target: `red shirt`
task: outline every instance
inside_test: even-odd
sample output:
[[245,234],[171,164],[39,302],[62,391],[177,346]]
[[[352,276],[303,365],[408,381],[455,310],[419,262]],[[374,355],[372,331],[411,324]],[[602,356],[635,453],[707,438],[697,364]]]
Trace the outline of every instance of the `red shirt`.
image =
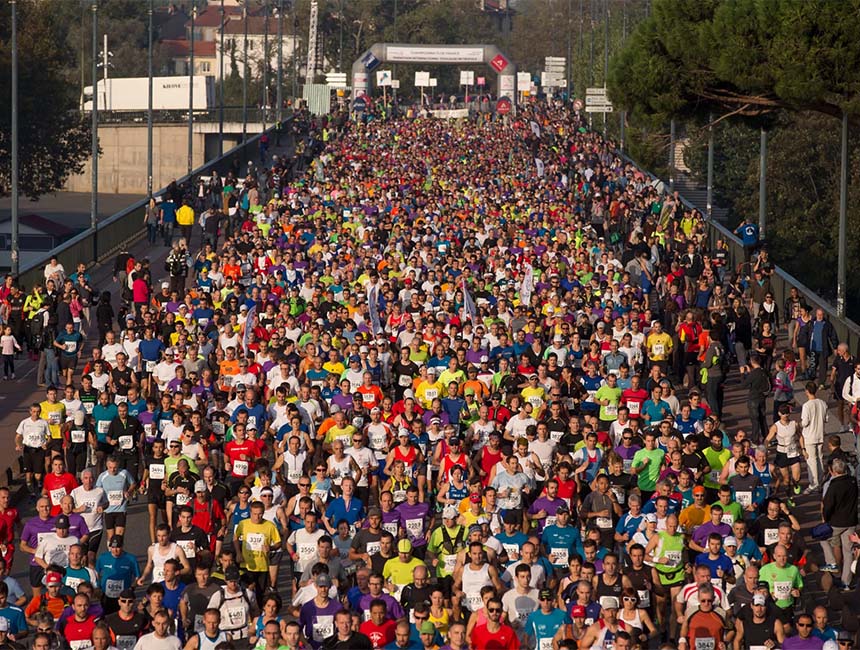
[[71,491],[78,486],[78,482],[72,474],[67,472],[59,476],[53,473],[45,476],[43,490],[50,500],[52,506],[51,511],[51,516],[56,516],[61,511],[60,504],[61,499],[65,496],[70,495]]
[[16,524],[20,521],[19,511],[15,508],[7,508],[6,510],[0,511],[0,518],[5,524],[5,528],[0,527],[0,541],[10,544],[14,544],[14,533]]
[[480,466],[486,475],[481,479],[482,483],[485,487],[489,485],[490,473],[493,467],[504,459],[500,448],[497,453],[491,452],[489,446],[485,446],[481,450]]
[[515,631],[508,625],[502,624],[499,630],[494,633],[490,633],[486,623],[477,626],[473,629],[470,647],[473,650],[518,650],[519,644]]
[[231,475],[236,478],[244,479],[255,471],[255,465],[254,460],[260,456],[258,445],[253,441],[246,440],[240,444],[235,440],[228,443],[225,447],[225,453],[231,464]]
[[[62,634],[72,647],[75,647],[75,642],[86,641],[90,640],[93,631],[96,625],[96,620],[95,616],[89,615],[85,621],[81,622],[77,621],[73,615],[65,620],[62,626]],[[84,647],[92,647],[92,644],[80,644]]]
[[374,624],[372,620],[367,620],[360,625],[359,632],[370,638],[374,650],[379,650],[389,643],[395,641],[395,631],[397,623],[393,620],[387,618],[380,627]]
[[641,388],[637,390],[629,389],[622,391],[621,400],[621,405],[626,406],[630,412],[628,416],[632,419],[637,419],[641,417],[642,408],[645,401],[649,398],[649,394],[645,389]]
[[215,532],[215,522],[224,520],[225,516],[221,506],[216,500],[211,500],[201,503],[197,497],[191,503],[193,509],[192,524],[197,526],[209,535]]

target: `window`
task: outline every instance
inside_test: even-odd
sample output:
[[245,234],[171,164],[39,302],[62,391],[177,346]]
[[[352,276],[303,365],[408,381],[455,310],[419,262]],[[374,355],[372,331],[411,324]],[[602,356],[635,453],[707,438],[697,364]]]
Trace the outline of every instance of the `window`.
[[54,237],[47,235],[21,235],[19,238],[19,247],[21,250],[34,251],[50,251],[54,246]]
[[205,61],[201,62],[198,68],[198,72],[207,73],[211,71],[211,65],[209,61]]

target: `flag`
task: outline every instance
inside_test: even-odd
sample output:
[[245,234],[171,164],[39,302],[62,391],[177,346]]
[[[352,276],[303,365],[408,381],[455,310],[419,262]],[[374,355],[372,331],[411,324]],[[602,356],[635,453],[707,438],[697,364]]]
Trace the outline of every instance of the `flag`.
[[474,327],[477,316],[476,306],[468,289],[464,278],[462,282],[463,296],[463,307],[465,316],[471,320]]
[[535,162],[537,171],[537,175],[540,179],[544,176],[545,168],[544,162],[539,158],[535,158]]
[[523,268],[523,276],[520,288],[520,303],[527,306],[530,302],[530,300],[534,287],[534,282],[533,269],[530,263],[525,262]]
[[248,310],[245,322],[243,327],[242,346],[245,353],[247,353],[250,340],[250,335],[253,329],[253,322],[256,312],[257,306],[254,302]]
[[532,133],[536,136],[534,137],[540,138],[541,136],[541,130],[539,124],[535,121],[530,121],[530,126]]
[[381,334],[382,330],[378,308],[378,284],[372,284],[368,290],[368,303],[371,322],[372,333],[375,335]]

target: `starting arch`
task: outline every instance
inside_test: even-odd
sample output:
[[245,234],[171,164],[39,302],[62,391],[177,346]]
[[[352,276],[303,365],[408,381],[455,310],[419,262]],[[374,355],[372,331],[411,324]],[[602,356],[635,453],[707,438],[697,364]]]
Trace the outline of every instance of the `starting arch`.
[[473,65],[487,65],[496,75],[496,97],[506,96],[515,103],[515,96],[517,65],[495,45],[489,44],[461,45],[418,45],[383,43],[375,43],[354,62],[352,69],[352,86],[354,99],[368,92],[372,85],[371,76],[379,65],[386,63]]

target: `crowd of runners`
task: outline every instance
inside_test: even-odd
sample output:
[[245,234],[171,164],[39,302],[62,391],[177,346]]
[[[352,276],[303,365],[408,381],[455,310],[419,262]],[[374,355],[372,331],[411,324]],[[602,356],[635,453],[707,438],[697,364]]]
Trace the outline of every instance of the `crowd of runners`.
[[[768,280],[774,269],[752,223],[740,224],[748,259],[733,269],[725,241],[710,247],[703,215],[661,192],[562,103],[536,103],[505,119],[482,114],[467,120],[306,118],[296,157],[266,158],[243,178],[214,176],[192,190],[174,187],[146,212],[150,244],[171,248],[163,269],[123,252],[114,267],[123,305],[93,285],[85,267],[68,270],[52,259],[42,285],[23,290],[10,277],[1,289],[4,371],[11,379],[19,354],[38,359],[46,394],[17,428],[15,442],[37,513],[24,521],[0,487],[0,647],[145,650],[234,648],[515,649],[849,650],[857,634],[857,483],[848,435],[825,435],[829,384],[848,432],[860,397],[860,369],[822,313],[813,313],[797,292],[777,306]],[[741,383],[750,415],[729,428],[722,421],[725,381]],[[149,527],[131,530],[128,512],[134,501],[147,504]],[[27,589],[8,574],[17,553],[28,556]],[[151,541],[144,563],[124,549],[130,534]],[[830,624],[835,601],[841,604],[841,625]]]

